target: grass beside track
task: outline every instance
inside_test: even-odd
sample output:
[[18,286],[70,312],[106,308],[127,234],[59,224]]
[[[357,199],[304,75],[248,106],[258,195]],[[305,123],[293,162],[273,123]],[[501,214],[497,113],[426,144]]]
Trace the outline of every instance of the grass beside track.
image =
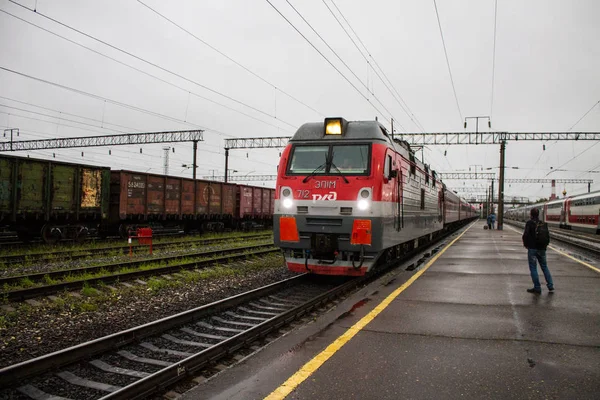
[[[73,253],[106,249],[129,247],[125,238],[118,240],[97,240],[80,243],[60,243],[53,245],[43,244],[33,245],[25,249],[21,248],[0,247],[0,256],[17,255],[29,256],[37,254],[57,254],[65,251],[65,250]],[[153,244],[159,245],[167,243],[183,243],[214,239],[236,239],[263,234],[267,235],[273,232],[269,230],[247,233],[238,232],[234,233],[216,233],[200,235],[189,235],[180,237],[175,240],[172,236],[159,236],[153,238]]]
[[[241,263],[236,263],[235,267],[225,264],[217,265],[199,270],[185,270],[173,275],[149,277],[145,285],[138,284],[131,287],[118,285],[116,290],[100,283],[95,288],[85,286],[74,295],[73,291],[58,293],[53,300],[46,298],[37,299],[42,304],[34,307],[26,303],[13,303],[14,310],[0,309],[0,360],[2,354],[29,354],[47,345],[53,341],[52,337],[64,330],[66,326],[89,325],[91,319],[101,319],[104,314],[114,316],[115,310],[125,310],[120,313],[144,313],[135,306],[142,305],[152,308],[165,308],[164,299],[174,302],[187,302],[185,293],[198,287],[211,288],[220,280],[228,278],[233,286],[239,285],[239,291],[244,290],[243,277],[264,271],[284,269],[281,254],[273,253]],[[130,326],[118,326],[116,330],[125,329]],[[189,308],[197,307],[201,304],[189,304]],[[73,344],[77,343],[78,338],[73,337]],[[122,317],[124,324],[129,318]],[[218,285],[213,288],[218,291]]]
[[[0,255],[0,275],[4,270],[4,275],[11,275],[9,271],[17,271],[22,268],[32,266],[36,263],[43,262],[48,263],[70,261],[77,259],[91,259],[100,256],[116,258],[129,254],[129,244],[120,244],[119,246],[113,247],[101,247],[94,250],[62,250],[51,253],[38,253],[22,254]],[[172,251],[193,246],[205,246],[243,240],[256,240],[272,238],[272,233],[262,233],[249,235],[227,236],[212,238],[202,238],[190,239],[182,241],[165,241],[153,244],[154,255],[164,251]],[[132,254],[136,257],[143,256],[149,252],[148,246],[144,246],[134,245]]]
[[127,258],[110,264],[102,264],[97,266],[89,265],[83,268],[67,269],[62,269],[22,276],[6,277],[2,288],[3,294],[20,290],[72,282],[94,280],[102,277],[106,278],[138,272],[164,269],[165,267],[174,268],[188,265],[192,263],[200,263],[232,253],[238,254],[252,252],[252,247],[259,246],[263,247],[272,245],[272,240],[245,241],[242,246],[237,245],[233,247],[228,243],[206,251],[174,255],[153,259],[143,259],[131,261]]

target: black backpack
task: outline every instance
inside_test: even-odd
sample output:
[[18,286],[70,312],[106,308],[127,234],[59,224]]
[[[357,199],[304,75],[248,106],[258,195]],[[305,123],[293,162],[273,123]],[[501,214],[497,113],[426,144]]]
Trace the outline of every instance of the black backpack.
[[550,241],[550,237],[547,223],[540,221],[538,221],[536,225],[535,232],[535,243],[537,249],[542,249],[547,247]]

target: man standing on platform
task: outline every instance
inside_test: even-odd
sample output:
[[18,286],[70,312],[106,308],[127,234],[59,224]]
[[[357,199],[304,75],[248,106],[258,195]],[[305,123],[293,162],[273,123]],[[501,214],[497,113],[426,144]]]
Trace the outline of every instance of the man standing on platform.
[[549,243],[549,231],[546,223],[539,220],[539,210],[533,207],[530,212],[531,219],[526,223],[525,229],[522,238],[524,247],[528,248],[528,260],[530,272],[534,287],[526,291],[530,293],[541,294],[541,285],[539,279],[537,268],[537,261],[539,263],[545,278],[548,290],[554,292],[553,280],[547,265],[546,256],[546,249]]

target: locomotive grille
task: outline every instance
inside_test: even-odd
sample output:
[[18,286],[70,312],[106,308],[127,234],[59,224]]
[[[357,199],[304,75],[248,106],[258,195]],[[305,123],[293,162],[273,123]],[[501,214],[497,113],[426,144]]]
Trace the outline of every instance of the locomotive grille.
[[314,218],[308,217],[306,220],[306,224],[309,225],[316,225],[323,226],[321,225],[332,226],[342,226],[343,219],[339,218]]

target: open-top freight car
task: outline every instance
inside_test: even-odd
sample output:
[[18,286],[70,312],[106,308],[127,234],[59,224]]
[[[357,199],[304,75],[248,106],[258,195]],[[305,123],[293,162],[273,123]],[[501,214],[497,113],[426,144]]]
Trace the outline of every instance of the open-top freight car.
[[242,185],[151,174],[60,162],[0,155],[0,224],[16,231],[23,241],[39,235],[48,243],[63,239],[81,239],[94,232],[102,236],[118,234],[125,238],[131,230],[143,226],[150,226],[160,229],[172,229],[208,231],[221,231],[227,229],[247,229],[271,226],[275,197],[274,189]]
[[126,236],[128,232],[140,226],[152,225],[167,228],[177,228],[186,230],[213,231],[222,231],[226,229],[248,229],[258,224],[270,226],[274,207],[274,189],[203,180],[197,180],[120,170],[111,172],[110,220],[103,226],[102,231],[114,233],[118,231],[121,236]]
[[49,243],[65,237],[76,240],[87,236],[90,229],[95,228],[99,222],[108,218],[110,168],[28,158],[0,155],[0,223],[16,231],[21,240],[28,240],[35,236],[40,236]]

